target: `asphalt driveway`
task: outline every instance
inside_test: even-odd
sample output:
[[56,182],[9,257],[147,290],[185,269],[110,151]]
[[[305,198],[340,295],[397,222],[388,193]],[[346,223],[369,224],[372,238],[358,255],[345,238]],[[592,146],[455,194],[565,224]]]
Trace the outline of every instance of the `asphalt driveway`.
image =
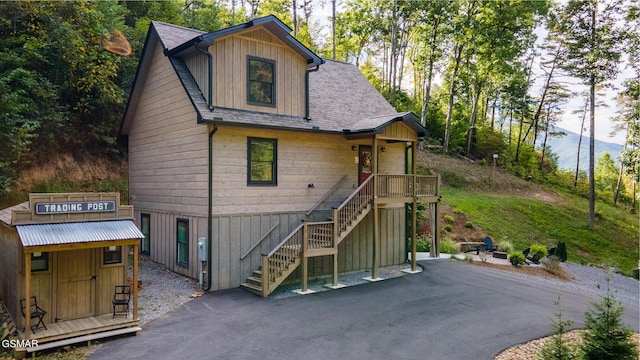
[[[239,289],[211,293],[187,303],[176,310],[150,323],[136,336],[110,341],[93,354],[90,359],[317,359],[492,359],[505,348],[547,335],[552,331],[549,319],[557,309],[553,303],[561,292],[564,318],[575,320],[573,327],[582,327],[584,315],[590,301],[599,300],[597,296],[566,290],[537,281],[526,283],[518,275],[449,260],[420,261],[425,270],[421,273],[317,294],[279,299],[263,299]],[[639,310],[637,306],[626,306],[622,321],[638,331]]]

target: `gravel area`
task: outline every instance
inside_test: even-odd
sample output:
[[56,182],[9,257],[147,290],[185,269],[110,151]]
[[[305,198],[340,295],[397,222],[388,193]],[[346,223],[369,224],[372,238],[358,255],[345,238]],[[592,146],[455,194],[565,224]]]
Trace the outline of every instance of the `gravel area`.
[[138,316],[142,325],[165,314],[192,299],[192,296],[199,296],[200,287],[197,281],[178,274],[166,269],[163,265],[156,263],[145,257],[140,257],[139,263],[139,279],[140,283],[138,311]]

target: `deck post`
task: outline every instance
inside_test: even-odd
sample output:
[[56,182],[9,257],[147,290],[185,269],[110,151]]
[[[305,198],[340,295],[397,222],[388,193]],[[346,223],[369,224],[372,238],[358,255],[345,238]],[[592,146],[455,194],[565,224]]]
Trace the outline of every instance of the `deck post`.
[[25,339],[30,339],[31,331],[31,308],[30,304],[31,290],[31,253],[24,252],[25,259],[24,264],[25,262],[25,329],[24,331],[25,335]]
[[269,286],[270,278],[269,267],[269,263],[268,256],[263,254],[262,257],[262,296],[266,298],[269,294]]
[[338,259],[337,255],[338,251],[338,212],[337,208],[333,208],[333,221],[332,236],[333,246],[335,250],[335,254],[333,256],[333,285],[336,286],[338,285]]
[[416,153],[417,149],[416,143],[414,140],[412,143],[412,161],[413,183],[413,192],[412,215],[412,253],[411,260],[412,258],[411,271],[415,272],[417,268],[416,260],[417,246],[417,241],[417,182],[416,159],[417,155]]
[[308,269],[308,259],[306,255],[307,251],[308,243],[308,224],[306,220],[302,220],[303,222],[303,226],[302,245],[301,249],[302,263],[301,288],[303,293],[306,293],[308,284],[307,285]]
[[138,320],[138,262],[138,244],[133,244],[133,272],[132,277],[133,277],[132,281],[133,281],[132,285],[133,307],[133,320]]
[[377,157],[378,150],[377,148],[378,144],[376,135],[373,136],[372,157],[372,174],[373,178],[371,181],[371,185],[373,197],[372,203],[373,219],[373,256],[372,273],[371,278],[375,280],[378,278],[378,274],[379,244],[378,246],[379,238],[379,227],[378,206],[377,202],[378,190],[376,178],[378,167],[378,155]]

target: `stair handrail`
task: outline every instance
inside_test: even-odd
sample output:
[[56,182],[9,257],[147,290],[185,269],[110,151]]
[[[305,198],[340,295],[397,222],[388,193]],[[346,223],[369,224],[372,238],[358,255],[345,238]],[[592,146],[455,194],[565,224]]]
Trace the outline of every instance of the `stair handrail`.
[[[358,194],[362,189],[366,187],[376,174],[373,174],[367,178],[354,192],[337,207],[336,210],[342,210],[350,200]],[[369,195],[373,196],[373,192]]]
[[271,291],[269,289],[272,277],[276,277],[274,275],[282,270],[282,269],[271,268],[269,260],[273,257],[286,245],[291,245],[291,248],[287,250],[287,252],[294,253],[302,250],[303,244],[288,244],[291,240],[295,238],[298,234],[306,225],[304,222],[297,227],[282,241],[267,254],[262,254],[262,293],[264,298],[269,295]]
[[243,254],[240,258],[240,260],[242,260],[253,251],[256,247],[260,245],[263,240],[273,232],[279,225],[279,223],[277,223],[274,225],[266,232],[261,237],[254,245],[250,247],[250,249]]
[[[371,184],[375,174],[372,174],[338,207],[333,210],[334,232],[334,237],[339,238],[343,231],[345,230],[347,221],[352,221],[355,219],[362,209],[367,207],[363,204],[368,204],[372,202],[375,190]],[[369,189],[363,198],[367,200],[357,204],[352,204],[356,197],[357,196],[361,196],[365,189]],[[342,214],[344,209],[350,204],[350,209],[354,214]]]
[[334,192],[344,180],[348,178],[348,175],[344,175],[332,188],[315,203],[310,209],[306,211],[305,215],[308,216]]

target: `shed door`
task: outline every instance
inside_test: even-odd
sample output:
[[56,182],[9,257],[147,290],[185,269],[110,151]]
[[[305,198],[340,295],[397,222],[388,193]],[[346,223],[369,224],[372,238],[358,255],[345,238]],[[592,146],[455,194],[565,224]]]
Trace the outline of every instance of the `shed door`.
[[57,320],[66,320],[94,316],[95,312],[95,278],[92,249],[82,249],[84,250],[62,251],[58,252],[57,312],[56,316]]

